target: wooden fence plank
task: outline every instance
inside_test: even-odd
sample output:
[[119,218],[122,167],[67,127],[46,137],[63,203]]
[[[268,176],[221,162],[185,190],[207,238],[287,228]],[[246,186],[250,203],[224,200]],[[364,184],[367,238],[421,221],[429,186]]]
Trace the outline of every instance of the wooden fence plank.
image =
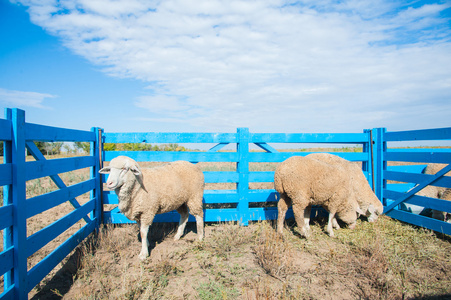
[[236,133],[170,133],[140,132],[135,133],[104,133],[105,141],[103,142],[108,143],[177,143],[237,143],[237,137]]
[[2,230],[7,227],[9,227],[13,225],[13,205],[9,204],[10,205],[1,206],[0,209],[0,230]]
[[[451,213],[451,202],[447,200],[438,199],[415,195],[410,198],[404,202],[409,204],[421,206],[425,208],[429,208],[432,209]],[[384,197],[388,199],[392,199],[396,200],[405,194],[405,193],[388,190],[384,190]]]
[[73,211],[50,225],[44,228],[27,238],[27,258],[33,254],[62,233],[76,223],[94,209],[96,199],[93,199],[83,205],[78,209]]
[[274,171],[255,171],[249,173],[249,182],[273,182],[274,180]]
[[386,172],[387,171],[401,172],[412,173],[418,173],[416,174],[422,173],[422,172],[427,165],[428,164],[422,164],[418,165],[405,165],[391,166],[387,166]]
[[318,143],[331,143],[348,144],[352,144],[363,143],[368,142],[368,133],[290,133],[250,133],[250,142],[253,143]]
[[[249,162],[281,162],[293,156],[305,156],[314,152],[281,152],[273,153],[253,152],[249,152]],[[344,152],[332,152],[330,153],[341,157],[350,161],[368,161],[369,157],[369,153],[359,152],[354,152],[350,153]]]
[[79,196],[90,191],[95,188],[95,179],[89,179],[91,180],[84,181],[62,189],[31,198],[26,201],[27,204],[26,209],[27,219],[42,212],[49,209],[59,205],[71,199]]
[[114,158],[118,156],[123,155],[127,156],[133,159],[138,162],[146,161],[163,162],[169,162],[178,160],[182,160],[198,162],[238,162],[238,154],[235,152],[223,152],[219,153],[215,152],[188,152],[166,151],[105,151],[104,157],[104,161],[110,161]]
[[[204,190],[204,203],[208,204],[223,203],[235,203],[239,202],[237,190]],[[114,191],[103,191],[103,204],[111,204],[113,205],[118,204],[118,200],[117,196]]]
[[47,274],[67,256],[70,252],[94,230],[96,225],[94,220],[84,226],[52,252],[32,268],[28,273],[28,284],[27,293],[33,289]]
[[204,173],[205,182],[208,183],[229,182],[238,182],[239,178],[239,174],[236,172],[219,172],[213,171],[215,172],[204,172]]
[[27,162],[26,165],[25,172],[26,180],[30,180],[47,176],[49,176],[67,172],[92,166],[95,164],[95,159],[91,156],[84,156],[82,157],[76,157],[56,159],[41,161],[37,161]]
[[205,190],[204,193],[204,203],[209,204],[230,203],[238,203],[239,199],[239,196],[237,190]]
[[447,163],[447,164],[451,163],[451,153],[443,152],[409,152],[384,152],[384,160],[387,161],[415,162],[424,163]]
[[273,189],[260,189],[256,190],[250,190],[249,193],[249,202],[270,202],[279,201],[276,199],[279,199],[279,194]]
[[12,184],[12,165],[9,163],[5,163],[7,164],[0,164],[0,186]]
[[430,129],[418,130],[406,131],[390,132],[386,132],[384,137],[386,141],[405,141],[424,140],[422,141],[431,140],[447,140],[451,139],[451,127],[446,128]]
[[26,131],[25,138],[28,141],[45,141],[50,142],[61,141],[72,142],[79,141],[84,142],[95,141],[95,134],[90,131],[85,131],[69,129],[53,127],[35,124],[27,123],[25,126]]
[[7,272],[11,270],[14,267],[13,262],[14,248],[12,247],[10,247],[5,250],[1,252],[0,253],[0,274],[2,275]]
[[[401,172],[385,171],[384,174],[384,179],[389,180],[404,182],[417,183],[417,184],[422,182],[428,179],[432,179],[435,175],[423,174],[417,174],[413,173]],[[430,185],[435,186],[443,187],[447,188],[451,188],[451,176],[445,176],[441,178],[430,184]]]
[[12,125],[11,120],[0,119],[0,141],[11,141],[12,135]]

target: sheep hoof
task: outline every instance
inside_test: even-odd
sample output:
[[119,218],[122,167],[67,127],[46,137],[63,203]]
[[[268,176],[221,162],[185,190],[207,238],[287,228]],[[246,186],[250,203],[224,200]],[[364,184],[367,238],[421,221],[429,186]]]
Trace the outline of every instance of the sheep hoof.
[[174,238],[174,241],[176,241],[180,240],[181,236],[176,235]]
[[138,256],[141,261],[143,261],[147,259],[148,255],[149,254],[144,253],[140,253],[139,256]]
[[311,234],[309,233],[311,233],[309,229],[302,229],[300,230],[299,231],[300,235],[307,239],[309,238]]

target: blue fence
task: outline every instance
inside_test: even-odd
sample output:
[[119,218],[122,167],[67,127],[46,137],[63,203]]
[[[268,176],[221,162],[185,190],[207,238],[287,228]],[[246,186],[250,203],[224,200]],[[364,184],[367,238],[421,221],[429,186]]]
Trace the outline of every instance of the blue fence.
[[[106,178],[97,173],[102,164],[119,155],[127,155],[140,162],[165,162],[180,160],[204,163],[225,162],[237,166],[230,171],[204,171],[206,183],[226,183],[235,186],[230,189],[205,190],[205,222],[237,221],[244,225],[251,221],[277,219],[277,210],[274,204],[278,197],[273,189],[251,189],[252,183],[273,183],[274,171],[259,171],[251,166],[257,164],[268,164],[281,162],[293,155],[307,155],[311,152],[294,152],[276,150],[271,144],[276,144],[282,148],[297,148],[300,144],[330,147],[337,145],[362,145],[362,152],[337,152],[333,153],[349,160],[361,162],[364,173],[379,199],[383,201],[386,214],[394,218],[451,235],[451,224],[425,217],[403,210],[404,205],[415,205],[451,213],[451,202],[418,196],[414,194],[427,184],[451,188],[451,177],[442,177],[450,170],[451,156],[450,149],[394,149],[389,147],[390,142],[426,140],[451,140],[451,128],[397,132],[387,132],[382,128],[365,130],[361,133],[317,134],[252,133],[246,128],[239,128],[236,133],[103,133],[98,127],[88,131],[80,131],[26,123],[24,110],[7,109],[5,119],[0,119],[0,141],[4,141],[4,163],[0,165],[0,184],[3,188],[3,205],[0,209],[0,230],[4,230],[4,246],[0,256],[0,275],[3,274],[3,291],[0,295],[0,299],[26,299],[29,291],[35,286],[85,238],[102,223],[130,223],[116,208],[102,209],[118,203],[115,193],[101,190]],[[88,156],[46,160],[35,145],[36,141],[90,142],[91,152]],[[208,151],[103,151],[103,143],[166,143],[213,144]],[[75,207],[72,212],[32,235],[27,236],[27,219],[68,200]],[[27,270],[27,258],[79,221],[84,219],[85,225],[32,268]],[[26,193],[26,181],[47,176],[55,182],[59,190],[28,199]],[[67,188],[58,174],[87,167],[90,167],[90,178]],[[422,169],[430,162],[449,164],[436,175],[421,175]],[[176,212],[156,216],[155,222],[176,222],[180,218]],[[89,201],[80,206],[75,197],[90,191]],[[35,161],[26,161],[25,149],[34,156]],[[407,165],[392,166],[393,162],[403,162]]]
[[[0,299],[28,299],[28,293],[86,237],[99,226],[101,214],[100,187],[99,164],[99,137],[97,129],[90,131],[81,131],[50,127],[25,122],[25,111],[14,109],[6,109],[6,120],[0,120],[0,139],[4,144],[4,163],[0,165],[0,181],[3,186],[3,205],[0,209],[0,229],[4,229],[4,237],[3,250],[0,254],[0,272],[3,276],[3,291],[0,295]],[[36,146],[34,141],[77,141],[90,142],[92,151],[90,156],[46,160]],[[69,200],[74,207],[74,211],[35,233],[27,237],[27,219]],[[27,264],[28,258],[81,219],[87,222],[83,227],[61,244],[41,261],[29,270]],[[26,182],[38,178],[49,176],[57,186],[59,190],[35,197],[27,199],[26,194]],[[91,167],[91,179],[67,188],[58,174],[87,167]],[[74,197],[91,191],[90,200],[81,206]],[[26,161],[26,149],[33,155],[35,161]]]
[[[362,161],[365,173],[372,183],[373,176],[371,169],[371,145],[372,131],[367,130],[363,133],[337,134],[284,134],[250,133],[247,128],[239,128],[236,133],[107,133],[103,133],[103,143],[179,143],[202,144],[216,144],[206,152],[192,151],[185,152],[133,151],[105,151],[103,155],[105,161],[109,161],[115,157],[121,155],[129,156],[139,162],[165,162],[179,160],[185,160],[193,162],[230,162],[236,164],[236,171],[210,171],[204,172],[206,183],[236,183],[236,188],[227,190],[205,190],[204,197],[205,204],[210,204],[216,207],[226,206],[231,208],[210,208],[205,210],[205,222],[230,221],[238,221],[245,226],[250,221],[277,219],[277,207],[261,207],[260,203],[268,203],[277,201],[274,189],[250,189],[248,184],[258,182],[274,182],[274,171],[251,171],[250,164],[256,163],[274,163],[281,162],[294,155],[306,155],[311,152],[280,152],[272,147],[268,143],[287,144],[299,143],[306,144],[344,144],[361,145],[364,152],[356,153],[335,153],[338,155],[352,161]],[[128,219],[118,211],[117,207],[110,211],[105,210],[103,220],[107,223],[130,223]],[[178,222],[179,214],[174,212],[159,215],[155,218],[155,222]],[[114,191],[104,191],[103,196],[103,204],[118,204],[118,200]],[[229,144],[233,144],[233,151],[217,152]],[[250,145],[254,145],[262,152],[250,151]],[[104,183],[106,176],[102,175]],[[194,221],[192,215],[190,220]]]
[[[434,148],[402,149],[390,148],[388,144],[393,142],[430,141],[447,141],[451,140],[451,128],[442,128],[440,129],[434,129],[394,132],[388,132],[382,130],[382,159],[380,163],[383,170],[382,183],[383,195],[384,213],[393,218],[412,224],[434,230],[435,231],[447,234],[451,234],[451,223],[441,221],[425,216],[418,214],[422,211],[430,209],[451,213],[451,202],[444,200],[414,195],[419,191],[428,185],[451,188],[451,176],[443,176],[451,170],[451,149],[447,148]],[[421,171],[425,168],[428,163],[439,163],[444,164],[444,168],[434,175],[421,174]],[[388,166],[392,162],[416,164],[417,165],[397,166]],[[394,181],[398,183],[389,183]]]

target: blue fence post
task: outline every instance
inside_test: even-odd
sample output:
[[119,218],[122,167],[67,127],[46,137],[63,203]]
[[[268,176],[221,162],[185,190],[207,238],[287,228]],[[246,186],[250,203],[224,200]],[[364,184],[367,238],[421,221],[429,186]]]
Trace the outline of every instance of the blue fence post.
[[386,184],[384,178],[384,170],[386,170],[386,162],[384,162],[384,153],[386,150],[386,143],[384,140],[384,135],[386,131],[386,128],[376,128],[372,130],[373,142],[373,147],[374,171],[375,193],[376,195],[385,206],[386,204],[383,198],[383,191]]
[[[13,246],[13,227],[8,227],[4,229],[3,244],[4,245],[3,249],[7,249]],[[12,141],[3,141],[4,148],[3,146],[4,158],[4,163],[12,163]],[[12,185],[6,185],[3,190],[3,205],[5,206],[13,203],[12,192]],[[10,288],[13,284],[13,275],[14,277],[13,271],[9,271],[4,274],[4,289],[5,291]],[[9,108],[5,108],[5,119],[12,120],[12,110]]]
[[249,188],[249,132],[248,128],[237,128],[238,137],[238,141],[237,146],[238,157],[237,170],[239,177],[239,181],[237,184],[237,189],[239,197],[239,200],[237,208],[238,212],[239,212],[240,224],[244,226],[248,226],[249,216],[249,202],[248,198]]
[[14,263],[13,275],[14,291],[14,299],[28,299],[27,264],[27,241],[26,218],[26,197],[25,162],[26,157],[25,152],[25,111],[18,109],[13,109],[10,116],[12,123],[11,161],[12,165],[12,194],[13,216],[13,227]]
[[364,153],[368,153],[368,162],[364,161],[362,163],[362,170],[369,173],[368,178],[367,178],[370,184],[374,191],[374,187],[372,184],[372,176],[373,176],[371,167],[373,162],[370,160],[372,159],[371,152],[372,147],[371,146],[372,141],[371,140],[372,135],[372,131],[368,129],[364,129],[363,132],[368,135],[368,143],[363,143],[362,148],[362,152]]
[[91,199],[95,199],[95,209],[93,213],[92,218],[96,220],[96,228],[97,230],[102,222],[103,209],[102,196],[102,189],[101,174],[98,172],[102,166],[102,129],[95,127],[91,128],[91,130],[95,135],[95,141],[90,143],[90,155],[95,158],[95,166],[90,168],[90,177],[95,179],[95,189],[91,191]]

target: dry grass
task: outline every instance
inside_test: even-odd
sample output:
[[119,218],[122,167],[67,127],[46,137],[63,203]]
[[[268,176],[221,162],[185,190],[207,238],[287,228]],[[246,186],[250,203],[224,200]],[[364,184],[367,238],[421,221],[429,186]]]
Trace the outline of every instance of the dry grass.
[[207,226],[205,241],[197,242],[193,226],[179,242],[172,241],[175,225],[169,224],[152,229],[152,243],[151,257],[142,263],[137,256],[140,249],[136,227],[131,225],[105,227],[96,239],[89,240],[81,246],[80,265],[74,276],[75,280],[70,290],[64,295],[65,299],[357,299],[409,299],[433,296],[443,298],[451,295],[451,244],[447,237],[438,237],[429,231],[404,224],[384,216],[375,223],[360,221],[355,230],[343,229],[337,230],[335,239],[324,233],[325,220],[317,219],[312,225],[312,237],[306,241],[298,235],[295,227],[289,225],[282,236],[278,235],[270,222],[257,222],[243,228],[234,223],[224,223]]

